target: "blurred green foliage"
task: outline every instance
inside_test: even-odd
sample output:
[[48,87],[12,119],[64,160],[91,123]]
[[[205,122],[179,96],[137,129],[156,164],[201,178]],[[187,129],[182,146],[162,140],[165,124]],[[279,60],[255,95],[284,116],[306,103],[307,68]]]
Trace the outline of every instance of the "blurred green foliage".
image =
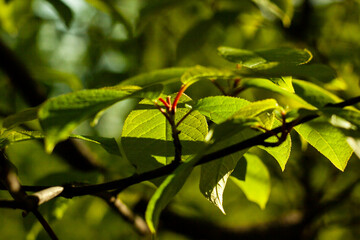
[[[27,0],[0,0],[0,37],[17,55],[26,66],[48,98],[76,90],[115,85],[134,75],[167,67],[189,67],[197,64],[216,67],[227,67],[232,66],[216,54],[219,45],[251,50],[286,47],[308,48],[314,55],[312,62],[330,66],[338,75],[329,81],[312,80],[344,99],[360,95],[360,0],[354,0],[202,0],[120,0]],[[295,218],[300,214],[310,214],[312,203],[330,199],[358,177],[360,166],[358,159],[351,159],[345,172],[341,173],[316,151],[302,142],[299,137],[295,137],[293,151],[284,172],[261,150],[255,150],[269,169],[271,177],[271,195],[265,211],[248,201],[233,183],[229,184],[225,192],[224,207],[227,213],[226,217],[215,207],[204,199],[198,191],[198,169],[194,172],[168,209],[181,216],[207,220],[217,225],[229,227],[248,227],[274,221],[286,215]],[[126,176],[133,172],[133,167],[120,157],[108,154],[98,146],[89,144],[96,158],[110,170],[108,174],[76,172],[58,158],[46,154],[41,144],[37,142],[26,142],[11,145],[6,153],[18,168],[20,181],[26,185],[46,183],[60,184],[77,181],[95,183]],[[102,202],[92,197],[83,197],[70,200],[57,199],[58,207],[44,205],[39,209],[46,214],[60,239],[140,239],[133,229]],[[309,228],[316,228],[315,239],[360,239],[360,186],[354,188],[348,199],[342,199],[337,206],[313,221]],[[47,236],[30,215],[23,220],[18,210],[0,209],[0,239],[47,239]],[[94,129],[87,122],[76,129],[76,133],[119,138],[125,117],[135,106],[137,101],[127,100],[108,108]],[[11,85],[6,75],[0,71],[0,112],[2,117],[21,110],[28,106]],[[134,206],[142,199],[149,199],[154,190],[150,185],[142,184],[131,187],[119,195],[130,206]],[[195,99],[220,93],[210,82],[199,82],[186,93]],[[159,239],[188,239],[179,233],[174,233],[161,228],[158,235]],[[266,97],[268,93],[256,90],[242,93],[249,100]],[[176,83],[167,87],[166,93],[175,92],[180,86]],[[9,197],[5,192],[0,192],[0,197]],[[52,217],[54,208],[60,211]],[[30,123],[34,129],[39,128],[35,123]]]

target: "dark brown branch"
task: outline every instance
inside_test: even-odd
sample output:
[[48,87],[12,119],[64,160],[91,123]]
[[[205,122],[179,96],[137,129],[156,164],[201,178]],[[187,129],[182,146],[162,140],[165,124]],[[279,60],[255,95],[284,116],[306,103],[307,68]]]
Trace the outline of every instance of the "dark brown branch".
[[19,209],[26,210],[24,206],[18,202],[14,200],[0,200],[0,208],[4,208]]
[[[130,186],[145,181],[168,175],[174,171],[181,163],[173,162],[171,164],[146,172],[121,179],[105,183],[95,185],[81,186],[68,185],[64,186],[64,190],[61,196],[68,198],[92,194],[105,191],[114,190],[114,193],[118,193]],[[197,164],[200,165],[237,152],[257,145],[270,146],[276,146],[280,145],[282,141],[279,141],[275,143],[269,143],[265,141],[274,135],[283,132],[285,128],[288,131],[294,127],[303,123],[308,122],[319,117],[319,115],[314,113],[294,120],[284,125],[286,126],[281,126],[246,140],[209,154],[203,156]],[[336,104],[327,105],[327,107],[343,107],[352,105],[360,102],[360,97],[356,97]],[[30,187],[23,187],[27,191],[31,191],[32,188],[38,190],[42,187]]]
[[41,224],[52,240],[57,240],[58,238],[55,233],[50,226],[46,220],[37,209],[33,209],[35,210],[32,210],[32,212]]
[[37,208],[40,202],[44,202],[57,196],[61,191],[63,187],[57,188],[56,187],[48,189],[43,190],[39,193],[37,193],[32,196],[28,196],[23,190],[15,172],[14,168],[1,149],[0,154],[0,179],[2,183],[8,190],[10,194],[14,199],[17,203],[22,205],[22,207],[17,207],[23,209],[27,212],[32,212],[36,217],[50,237],[51,239],[56,240],[58,239],[56,235],[50,226],[44,218],[40,213]]

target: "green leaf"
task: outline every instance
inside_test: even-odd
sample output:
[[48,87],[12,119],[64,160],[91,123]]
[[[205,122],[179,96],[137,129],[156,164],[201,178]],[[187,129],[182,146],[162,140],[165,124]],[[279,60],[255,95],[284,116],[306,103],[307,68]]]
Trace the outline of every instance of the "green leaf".
[[71,133],[70,138],[74,138],[97,144],[104,148],[107,152],[114,155],[121,156],[121,154],[117,143],[115,139],[116,138],[110,138],[95,136],[85,136],[72,134]]
[[[174,154],[175,150],[173,144],[172,131],[170,125],[164,116],[154,105],[151,101],[144,100],[139,103],[136,109],[129,114],[124,123],[121,141],[121,145],[127,158],[137,169],[137,173],[145,172],[170,163],[174,158]],[[197,111],[192,111],[178,127],[180,132],[179,136],[182,146],[182,160],[186,159],[198,152],[199,148],[204,145],[204,140],[207,133],[207,127],[206,118]],[[175,116],[175,122],[177,122],[186,114],[191,110],[185,107],[185,103],[190,101],[189,97],[183,95],[180,100],[180,105],[178,105]]]
[[237,49],[228,47],[219,47],[218,50],[219,54],[230,62],[234,62],[248,68],[255,68],[261,65],[274,62],[279,63],[285,63],[289,65],[291,64],[295,65],[304,64],[308,62],[313,58],[311,54],[307,49],[303,50],[287,48],[272,49],[268,50],[253,51],[241,49]]
[[[272,156],[273,156],[280,166],[282,171],[286,170],[285,169],[286,164],[290,156],[292,143],[291,140],[290,134],[289,134],[286,139],[280,146],[274,147],[266,147],[260,146],[258,147],[264,150]],[[267,142],[276,142],[279,140],[274,136],[267,140]],[[275,124],[274,128],[282,125],[280,121],[275,119]]]
[[255,88],[262,89],[274,92],[293,99],[300,103],[305,107],[310,109],[314,109],[314,106],[313,106],[304,100],[300,97],[284,89],[270,81],[271,80],[257,78],[253,78],[251,79],[243,79],[242,82],[242,86],[245,88]]
[[36,131],[19,131],[12,130],[8,131],[5,131],[0,134],[0,148],[2,148],[10,144],[17,142],[35,139],[42,139],[44,138],[44,134],[42,132]]
[[223,207],[223,194],[229,177],[236,165],[241,156],[247,151],[245,150],[238,153],[232,154],[214,161],[201,165],[200,189],[201,193],[212,203],[221,210],[222,213],[225,214],[225,211]]
[[345,136],[346,136],[347,142],[359,159],[360,157],[360,112],[348,109],[332,108],[327,108],[319,109],[323,115],[328,118],[330,123],[334,126],[340,129]]
[[352,150],[346,141],[346,138],[342,132],[327,122],[323,121],[315,120],[295,127],[295,130],[311,145],[332,162],[334,166],[338,168],[339,170],[344,171],[345,168],[349,159],[352,154]]
[[[270,176],[268,171],[266,167],[262,162],[259,157],[255,155],[246,153],[243,157],[238,163],[236,167],[231,176],[231,180],[238,186],[241,188],[248,200],[257,203],[260,207],[260,208],[264,209],[269,198],[271,189]],[[245,174],[245,180],[244,177],[244,172]]]
[[36,107],[33,107],[35,108],[29,108],[10,116],[6,117],[3,121],[3,127],[5,128],[9,128],[14,127],[25,122],[30,121],[37,119],[38,109],[40,108]]
[[215,96],[213,97],[209,97],[203,98],[197,101],[193,108],[194,110],[198,110],[199,112],[207,117],[214,122],[218,124],[228,119],[234,114],[241,108],[249,104],[250,102],[244,99],[234,97],[224,96]]
[[243,107],[232,116],[234,118],[250,118],[254,117],[263,112],[274,109],[280,107],[275,99],[264,99],[266,100],[255,101],[257,102],[252,102],[249,104]]
[[286,77],[284,77],[269,79],[273,82],[285,90],[286,90],[292,93],[295,93],[292,83],[292,77],[290,76]]
[[265,78],[263,77],[272,78],[279,78],[285,76],[290,76],[302,79],[306,79],[312,81],[320,81],[326,83],[330,82],[336,78],[336,73],[333,69],[328,66],[321,64],[313,64],[307,65],[309,64],[299,65],[293,65],[285,63],[271,62],[273,63],[267,63],[260,65],[255,68],[248,69],[244,68],[239,70],[239,74],[245,76],[252,77]]
[[56,10],[58,14],[64,22],[67,27],[69,28],[73,17],[73,14],[71,10],[63,1],[59,0],[47,0]]
[[188,70],[188,68],[168,68],[166,69],[157,70],[146,73],[145,73],[132,77],[121,82],[119,85],[123,86],[128,85],[146,86],[160,83],[164,83],[170,80],[177,79],[175,78],[180,78],[182,74]]
[[[14,130],[10,130],[12,131],[6,131],[0,135],[0,148],[2,148],[6,146],[7,145],[18,142],[37,139],[44,139],[45,137],[44,133],[37,131]],[[68,137],[78,139],[97,144],[103,147],[108,153],[116,155],[121,156],[116,140],[113,138],[109,138],[94,136],[84,136],[72,134]]]
[[48,100],[39,108],[38,116],[42,127],[46,135],[45,146],[47,152],[52,152],[53,149],[58,142],[66,139],[70,134],[80,123],[96,114],[100,111],[112,105],[117,102],[130,97],[145,97],[148,93],[150,98],[160,94],[162,90],[162,85],[155,85],[151,87],[142,89],[134,86],[126,87],[117,87],[89,90],[84,90],[63,95]]
[[196,164],[200,160],[200,156],[196,156],[196,157],[188,159],[185,163],[181,164],[174,172],[169,175],[165,179],[155,192],[151,198],[146,209],[145,218],[151,232],[155,234],[161,212],[173,198],[180,190]]
[[[217,207],[225,214],[225,211],[223,207],[223,193],[225,189],[228,178],[234,169],[238,161],[248,149],[243,150],[235,153],[210,162],[205,164],[201,165],[200,188],[201,193],[212,203]],[[243,141],[256,135],[255,131],[248,128],[248,124],[246,122],[238,124],[230,121],[221,124],[215,127],[211,145],[210,152],[214,152],[236,143]]]
[[293,84],[295,91],[295,93],[303,99],[314,106],[318,107],[323,107],[327,104],[330,103],[334,103],[342,101],[342,99],[320,87],[310,82],[299,80],[295,80],[294,78],[293,83]]
[[190,85],[200,80],[211,80],[228,79],[232,79],[237,75],[234,75],[231,71],[215,69],[216,68],[209,68],[201,66],[196,66],[192,68],[191,68],[187,71],[181,76],[181,82],[184,84]]
[[266,129],[272,129],[273,127],[273,125],[275,121],[275,115],[274,111],[270,113],[269,112],[265,112],[261,114],[260,113],[258,117],[260,121],[262,126]]

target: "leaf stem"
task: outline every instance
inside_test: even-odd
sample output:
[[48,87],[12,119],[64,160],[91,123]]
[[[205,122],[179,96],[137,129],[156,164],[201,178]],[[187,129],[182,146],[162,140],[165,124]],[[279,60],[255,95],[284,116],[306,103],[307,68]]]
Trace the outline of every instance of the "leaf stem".
[[172,105],[172,111],[175,113],[178,102],[180,100],[181,96],[185,91],[188,87],[189,86],[188,84],[184,84],[184,86],[183,84],[176,96]]

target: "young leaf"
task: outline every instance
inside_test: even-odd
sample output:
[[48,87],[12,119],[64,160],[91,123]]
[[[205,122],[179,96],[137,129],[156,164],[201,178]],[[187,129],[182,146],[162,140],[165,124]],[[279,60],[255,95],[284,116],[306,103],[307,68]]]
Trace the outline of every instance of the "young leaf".
[[193,107],[194,110],[197,110],[204,115],[214,122],[218,124],[226,120],[239,110],[241,108],[249,104],[250,102],[244,99],[226,96],[216,96],[212,97],[208,97],[198,100]]
[[189,68],[169,68],[165,69],[157,70],[151,72],[145,73],[132,77],[121,82],[119,85],[122,86],[130,85],[145,86],[156,84],[163,83],[176,78],[180,78],[188,69]]
[[258,78],[255,78],[251,79],[243,79],[242,82],[242,86],[245,88],[257,88],[271,91],[293,99],[300,103],[305,107],[310,109],[314,109],[314,106],[305,101],[300,97],[295,94],[292,93],[271,82],[270,80]]
[[[121,141],[121,145],[129,161],[136,166],[137,172],[141,173],[169,163],[174,159],[174,147],[171,127],[167,120],[159,110],[151,101],[144,100],[139,103],[137,108],[129,114],[124,123]],[[179,136],[182,146],[182,159],[184,160],[198,152],[199,148],[204,145],[204,139],[207,134],[207,125],[205,117],[197,111],[192,111],[178,127],[180,132]],[[185,107],[185,103],[190,101],[189,97],[183,95],[180,100],[181,105],[178,105],[175,116],[175,122],[177,122],[186,114],[191,110]]]
[[266,167],[262,162],[259,157],[255,155],[246,153],[243,157],[238,163],[230,178],[235,184],[241,188],[248,200],[257,203],[260,207],[260,208],[264,209],[269,198],[271,189],[270,182],[270,176],[268,171]]
[[332,162],[334,166],[338,168],[339,170],[344,171],[345,168],[349,159],[352,154],[352,150],[346,141],[346,138],[342,132],[338,129],[334,127],[330,124],[324,121],[316,120],[296,126],[295,129],[305,140],[326,157]]
[[59,0],[47,0],[56,10],[58,14],[64,22],[67,27],[69,28],[73,17],[72,11],[71,10],[63,1]]
[[291,64],[295,65],[304,64],[308,62],[313,58],[311,54],[307,49],[303,50],[287,48],[283,48],[267,50],[255,51],[251,51],[242,49],[238,49],[227,47],[219,47],[218,51],[220,55],[229,61],[236,63],[248,68],[256,68],[264,64],[273,62]]
[[36,107],[33,107],[35,108],[29,108],[10,116],[6,117],[3,121],[3,127],[6,128],[10,128],[18,125],[25,122],[30,121],[37,119],[38,109],[40,108]]
[[162,85],[155,85],[151,87],[142,89],[138,87],[118,87],[88,90],[79,91],[63,95],[47,100],[39,109],[38,116],[42,127],[46,135],[45,146],[47,152],[51,152],[57,143],[67,138],[74,129],[83,121],[93,116],[100,111],[126,98],[139,96],[144,97],[148,91],[149,93],[149,97],[154,98],[154,91],[159,96],[162,90]]
[[208,68],[200,66],[196,66],[192,68],[191,68],[187,71],[181,76],[181,82],[184,84],[190,85],[200,80],[209,80],[228,79],[232,79],[237,75],[234,75],[231,71],[214,69],[215,68]]

